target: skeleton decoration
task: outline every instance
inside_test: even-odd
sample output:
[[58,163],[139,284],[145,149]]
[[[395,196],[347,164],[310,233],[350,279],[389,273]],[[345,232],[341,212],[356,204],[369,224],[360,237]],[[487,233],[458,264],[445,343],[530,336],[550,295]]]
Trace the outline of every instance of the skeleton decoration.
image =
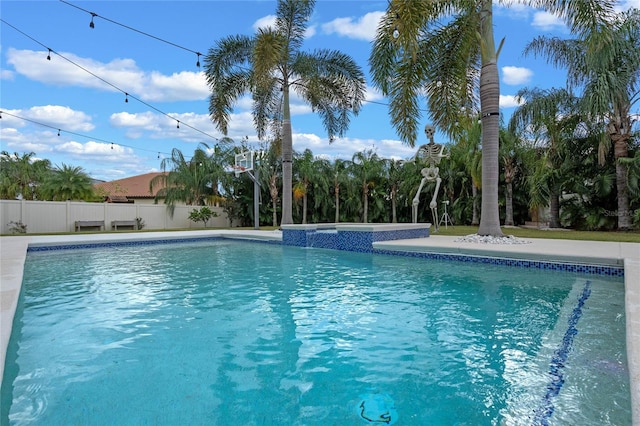
[[439,170],[438,166],[442,158],[448,158],[450,154],[444,154],[445,145],[434,143],[435,127],[430,125],[425,125],[425,134],[430,142],[419,147],[416,156],[416,160],[422,160],[426,162],[428,167],[422,168],[421,173],[423,177],[419,187],[413,200],[412,217],[413,223],[417,223],[418,209],[421,191],[426,183],[435,181],[436,185],[430,205],[432,216],[436,231],[438,231],[438,221],[437,198],[438,193],[442,180],[439,176]]

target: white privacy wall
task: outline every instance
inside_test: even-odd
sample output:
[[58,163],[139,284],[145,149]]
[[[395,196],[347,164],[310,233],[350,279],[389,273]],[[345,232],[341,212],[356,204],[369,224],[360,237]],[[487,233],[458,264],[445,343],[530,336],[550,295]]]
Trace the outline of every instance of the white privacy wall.
[[[27,226],[27,233],[40,233],[73,232],[75,228],[75,221],[81,220],[100,221],[105,221],[105,230],[111,230],[111,220],[133,220],[138,217],[143,219],[145,230],[189,229],[187,228],[201,229],[205,227],[202,222],[194,223],[188,219],[189,213],[197,206],[176,206],[173,217],[169,216],[166,205],[71,202],[34,201],[18,200],[0,200],[0,233],[9,234],[11,229],[10,222],[20,222]],[[222,208],[218,207],[209,207],[219,215],[207,221],[207,228],[222,227],[230,227],[231,224]]]

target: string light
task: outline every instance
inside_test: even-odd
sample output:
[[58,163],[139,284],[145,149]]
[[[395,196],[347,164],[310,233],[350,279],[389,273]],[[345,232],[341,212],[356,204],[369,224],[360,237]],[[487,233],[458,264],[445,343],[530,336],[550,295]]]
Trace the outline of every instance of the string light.
[[94,17],[98,16],[98,15],[92,12],[90,12],[91,14],[91,20],[89,26],[89,27],[93,29],[94,27],[95,29],[94,21]]
[[60,129],[58,129],[58,131],[57,136],[60,137]]
[[[38,121],[23,117],[4,111],[0,111],[0,118],[2,118],[2,114],[5,114],[20,120],[26,121],[44,127],[55,130],[58,130],[58,132],[63,132],[89,140],[94,141],[100,142],[111,145],[111,149],[113,150],[114,142],[106,140],[96,137],[74,132],[69,130],[58,129],[55,127]],[[161,155],[169,156],[170,154],[163,152],[154,151],[146,149],[122,144],[118,143],[119,146],[139,151],[150,152],[157,152],[158,157]]]
[[[163,115],[173,120],[177,120],[176,118],[154,106],[130,94],[124,90],[75,62],[70,59],[46,46],[38,40],[25,33],[19,29],[5,21],[4,19],[0,18],[0,22],[4,23],[31,40],[49,50],[50,53],[54,53],[63,59],[101,81],[120,92],[126,95],[126,99],[130,97],[135,100]],[[210,138],[218,142],[220,139],[204,131],[192,126],[187,123],[181,123],[189,128]],[[46,58],[50,60],[50,57]]]
[[175,120],[177,121],[176,129],[177,127],[179,130],[180,126],[180,121],[179,120]]
[[200,67],[199,55],[203,55],[199,52],[161,38],[129,26],[108,18],[99,15],[94,12],[90,11],[78,6],[68,2],[64,0],[59,1],[63,3],[90,14],[92,18],[91,20],[90,27],[94,29],[93,20],[94,17],[99,17],[105,20],[114,24],[146,36],[181,49],[195,54],[199,57],[195,66]]
[[48,49],[47,60],[49,60],[50,62],[51,58],[51,54],[52,50],[50,48]]
[[125,92],[125,103],[128,103],[128,95],[129,97],[128,93]]

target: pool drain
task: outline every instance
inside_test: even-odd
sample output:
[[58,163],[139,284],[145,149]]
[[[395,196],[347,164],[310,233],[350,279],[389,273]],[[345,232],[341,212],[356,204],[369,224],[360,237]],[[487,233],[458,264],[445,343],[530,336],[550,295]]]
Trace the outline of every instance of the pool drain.
[[362,420],[369,424],[388,425],[392,425],[397,421],[398,417],[394,402],[390,396],[384,393],[369,393],[360,396],[360,401],[357,407],[358,414]]

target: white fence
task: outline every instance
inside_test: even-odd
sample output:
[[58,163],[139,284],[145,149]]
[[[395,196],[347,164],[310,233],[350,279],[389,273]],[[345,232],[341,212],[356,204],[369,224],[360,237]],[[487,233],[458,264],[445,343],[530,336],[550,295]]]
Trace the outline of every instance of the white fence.
[[[44,233],[71,232],[75,230],[75,221],[104,221],[106,230],[111,230],[111,221],[118,220],[133,220],[140,217],[144,223],[144,229],[154,230],[186,229],[190,228],[199,229],[205,228],[202,222],[194,223],[188,219],[189,213],[199,206],[175,206],[174,217],[170,217],[165,204],[125,204],[109,203],[65,202],[14,200],[0,200],[0,233],[5,234],[11,233],[11,227],[10,222],[20,222],[27,226],[27,233]],[[219,215],[210,219],[207,223],[207,228],[232,226],[222,208],[218,207],[209,208]]]

